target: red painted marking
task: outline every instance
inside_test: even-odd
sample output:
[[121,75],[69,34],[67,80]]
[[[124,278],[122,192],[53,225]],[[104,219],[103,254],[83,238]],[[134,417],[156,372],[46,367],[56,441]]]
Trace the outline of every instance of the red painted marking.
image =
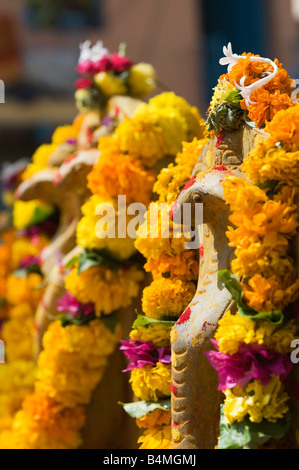
[[175,396],[177,392],[177,388],[172,382],[170,386],[171,391]]
[[202,331],[206,331],[208,325],[211,326],[215,326],[213,325],[215,324],[211,323],[205,321],[202,327]]
[[215,146],[215,147],[219,147],[221,144],[225,136],[226,135],[222,132],[217,136],[217,140]]
[[176,323],[179,324],[180,324],[184,323],[189,320],[191,313],[191,308],[189,307],[188,306],[184,312],[183,312],[179,318]]
[[180,428],[181,425],[176,423],[173,421],[172,426],[175,428]]
[[184,187],[182,191],[183,191],[187,189],[192,186],[196,178],[195,174],[193,177],[189,179],[189,180]]
[[53,184],[55,186],[57,186],[60,182],[62,179],[62,177],[60,173],[58,172],[57,172],[54,177]]
[[200,257],[203,257],[204,253],[204,248],[202,244],[200,244],[199,251]]
[[66,158],[66,161],[65,159],[64,164],[68,163],[74,159],[77,155],[77,153],[73,153],[75,154],[72,154]]
[[225,166],[223,165],[219,166],[214,166],[213,169],[214,170],[225,172],[230,170]]
[[172,220],[177,207],[177,203],[178,204],[176,200],[172,206],[172,207],[170,211],[170,220]]

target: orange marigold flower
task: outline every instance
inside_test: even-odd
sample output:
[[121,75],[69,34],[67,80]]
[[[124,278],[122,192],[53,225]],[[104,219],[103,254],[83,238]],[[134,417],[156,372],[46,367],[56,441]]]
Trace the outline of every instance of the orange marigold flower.
[[102,196],[110,195],[111,196],[126,195],[128,202],[136,201],[148,205],[155,179],[154,173],[145,170],[142,165],[135,156],[129,155],[124,155],[120,150],[116,151],[107,151],[102,151],[99,159],[88,176],[88,187],[93,193]]
[[280,93],[280,90],[277,90],[271,93],[265,88],[261,87],[254,91],[251,96],[251,100],[255,102],[255,104],[249,105],[248,108],[249,113],[248,114],[249,118],[256,123],[257,127],[263,126],[267,121],[271,121],[278,112],[282,110],[285,110],[295,105],[294,104],[287,93]]
[[282,110],[275,114],[274,118],[266,124],[265,131],[271,135],[265,142],[265,144],[274,146],[278,142],[283,143],[285,150],[297,150],[299,146],[299,104],[294,105],[285,110]]

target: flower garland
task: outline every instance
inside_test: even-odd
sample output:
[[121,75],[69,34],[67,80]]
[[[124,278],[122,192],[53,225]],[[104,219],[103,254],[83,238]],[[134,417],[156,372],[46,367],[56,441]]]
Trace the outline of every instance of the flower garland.
[[[135,244],[136,248],[141,252],[146,259],[144,267],[147,272],[151,272],[153,279],[152,283],[144,289],[142,299],[143,315],[139,314],[132,327],[129,337],[129,341],[123,341],[121,347],[129,361],[130,381],[134,395],[140,400],[130,404],[124,404],[125,411],[132,417],[136,419],[137,426],[145,430],[138,440],[141,449],[172,449],[170,398],[172,389],[171,380],[171,359],[168,355],[170,348],[170,334],[175,322],[194,296],[198,277],[198,262],[195,251],[186,249],[184,244],[185,240],[183,232],[180,239],[173,237],[173,222],[170,221],[169,237],[163,237],[163,215],[159,218],[157,227],[150,226],[150,207],[145,222],[140,226]],[[161,170],[154,187],[154,191],[159,195],[158,202],[166,204],[165,211],[169,221],[172,206],[180,193],[188,182],[197,159],[207,140],[195,138],[190,142],[184,142],[181,150],[177,155],[174,163]],[[156,228],[157,238],[151,235]]]
[[299,298],[299,284],[291,251],[292,244],[298,231],[299,223],[295,199],[298,194],[298,154],[299,105],[293,105],[287,109],[279,111],[265,127],[270,136],[252,151],[244,161],[242,169],[249,180],[228,175],[223,185],[225,198],[231,209],[230,220],[234,227],[229,227],[227,233],[229,245],[235,248],[235,257],[231,266],[233,275],[227,271],[220,271],[219,277],[235,299],[238,311],[234,316],[228,311],[220,321],[213,343],[217,350],[208,352],[207,356],[219,375],[219,390],[223,391],[225,398],[221,413],[219,448],[258,447],[275,437],[278,443],[287,433],[290,421],[290,411],[289,407],[290,389],[288,379],[292,366],[290,359],[291,343],[298,333],[291,305]]
[[[82,207],[82,218],[77,227],[77,242],[82,251],[64,267],[66,293],[57,303],[58,319],[51,324],[43,339],[43,350],[38,359],[38,370],[33,393],[24,400],[22,407],[13,420],[12,430],[2,434],[0,441],[2,447],[29,448],[78,448],[82,442],[80,433],[85,421],[85,410],[92,392],[100,382],[107,365],[108,358],[114,350],[122,335],[121,323],[116,314],[119,309],[130,305],[133,298],[137,296],[144,276],[135,259],[136,248],[128,235],[125,239],[101,238],[93,233],[99,218],[94,211],[101,202],[110,203],[117,209],[117,194],[127,195],[127,204],[140,199],[148,205],[154,181],[154,174],[151,168],[162,156],[160,152],[150,155],[135,151],[137,138],[141,149],[147,149],[149,140],[156,132],[163,137],[163,149],[169,153],[173,150],[167,145],[179,119],[184,123],[185,135],[193,137],[193,132],[200,132],[200,123],[196,124],[197,114],[184,100],[171,93],[151,99],[148,105],[142,105],[142,113],[125,120],[111,137],[102,137],[99,142],[102,157],[94,166],[88,178],[88,184],[93,194]],[[161,377],[167,376],[169,381],[170,368],[168,363],[158,361],[156,365]],[[147,126],[147,133],[138,133],[142,118]],[[152,112],[151,129],[147,117]],[[170,429],[168,415],[167,419],[168,433]],[[111,163],[114,167],[111,172]]]
[[42,297],[44,291],[42,287],[43,277],[40,262],[40,256],[42,249],[48,245],[57,225],[54,208],[41,201],[36,200],[28,202],[15,201],[13,208],[13,218],[14,228],[11,232],[2,234],[1,257],[1,309],[2,315],[1,338],[5,345],[5,367],[1,367],[0,403],[1,411],[0,432],[6,432],[11,428],[14,415],[21,406],[23,400],[32,391],[36,373],[36,366],[34,360],[34,317],[35,311]]
[[104,47],[100,40],[92,46],[90,41],[86,41],[80,45],[81,52],[78,63],[77,72],[83,76],[76,81],[76,88],[75,99],[80,112],[84,113],[92,109],[104,109],[107,104],[107,100],[114,95],[122,95],[131,96],[137,98],[143,98],[154,91],[157,83],[156,78],[156,73],[151,64],[141,62],[134,65],[131,59],[125,56],[125,44],[120,44],[119,51],[111,54],[108,49]]
[[[259,128],[264,126],[267,121],[271,121],[278,112],[294,106],[291,97],[294,85],[286,70],[282,66],[277,59],[273,62],[250,53],[244,53],[240,56],[233,55],[230,44],[224,51],[226,57],[220,60],[221,65],[229,64],[228,68],[228,72],[220,77],[217,85],[214,89],[214,93],[207,114],[207,119],[206,124],[207,134],[211,137],[221,134],[224,130],[237,130],[242,123],[247,122]],[[271,75],[275,75],[272,78],[264,83],[266,77]],[[277,68],[276,73],[273,67]],[[253,60],[253,58],[258,58],[258,60]]]

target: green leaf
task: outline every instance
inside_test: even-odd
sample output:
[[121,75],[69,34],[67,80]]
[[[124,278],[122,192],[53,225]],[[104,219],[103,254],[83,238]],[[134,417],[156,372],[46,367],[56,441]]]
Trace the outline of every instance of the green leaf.
[[241,285],[237,279],[233,275],[229,270],[219,270],[218,275],[220,281],[232,295],[232,299],[236,302],[238,308],[238,312],[241,316],[248,317],[254,320],[258,320],[267,319],[279,326],[283,322],[284,316],[282,312],[275,310],[268,312],[257,312],[251,308],[247,306],[243,299],[243,290]]
[[119,321],[115,313],[111,313],[113,314],[106,315],[101,318],[107,329],[109,329],[113,334],[115,331],[116,326],[119,322]]
[[167,320],[159,320],[151,318],[149,318],[141,314],[138,314],[137,318],[134,322],[132,327],[133,329],[137,329],[138,326],[148,327],[153,324],[158,324],[158,323],[171,328],[175,325],[175,321]]
[[83,272],[91,267],[104,265],[109,266],[117,272],[124,263],[130,264],[127,261],[123,262],[115,259],[111,255],[107,250],[102,250],[98,251],[94,250],[85,250],[77,257],[78,265],[78,276]]
[[32,226],[37,225],[44,221],[48,218],[53,214],[55,210],[54,207],[45,205],[46,206],[40,206],[36,207],[31,220],[29,226]]
[[170,399],[166,399],[168,400],[162,400],[158,402],[143,401],[139,401],[131,403],[127,403],[127,404],[120,402],[117,403],[121,405],[122,405],[124,409],[129,416],[133,418],[140,418],[143,416],[156,409],[161,409],[166,411],[170,409],[171,405],[171,403]]
[[62,314],[57,317],[59,321],[61,321],[62,326],[65,327],[69,325],[79,325],[79,326],[87,324],[96,318],[95,314],[85,315],[72,316],[71,314]]
[[238,102],[242,100],[243,98],[241,94],[239,92],[235,91],[231,91],[227,96],[225,99],[226,102],[231,101],[238,101]]
[[79,255],[77,255],[73,257],[65,264],[64,268],[69,269],[73,268],[76,263],[78,260]]
[[287,433],[290,423],[290,414],[288,413],[283,419],[279,419],[276,423],[271,423],[265,419],[260,423],[252,423],[248,417],[241,422],[236,422],[230,425],[225,422],[223,412],[224,405],[221,405],[220,433],[220,437],[218,441],[218,449],[235,449],[246,448],[253,449],[265,443],[271,438],[280,439]]

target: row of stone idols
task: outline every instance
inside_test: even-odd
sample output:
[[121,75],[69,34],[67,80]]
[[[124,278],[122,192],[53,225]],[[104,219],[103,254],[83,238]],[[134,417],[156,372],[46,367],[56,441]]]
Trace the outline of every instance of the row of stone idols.
[[[206,169],[216,167],[181,192],[176,204],[177,208],[188,202],[192,205],[203,204],[203,223],[198,229],[201,234],[201,255],[199,261],[199,273],[196,293],[189,305],[191,313],[187,322],[176,324],[172,344],[172,379],[177,391],[172,397],[171,409],[173,421],[180,430],[180,436],[173,441],[173,449],[206,449],[215,448],[219,434],[219,413],[223,395],[218,389],[218,377],[204,353],[212,348],[211,341],[217,328],[219,320],[227,311],[236,312],[236,306],[228,290],[219,283],[218,272],[221,268],[230,270],[235,251],[229,245],[225,234],[228,228],[230,211],[224,197],[222,183],[227,173],[242,177],[241,166],[244,159],[256,145],[268,138],[265,131],[243,122],[234,130],[226,129],[220,143],[216,137],[210,139],[199,155],[192,176],[196,176]],[[57,316],[56,303],[64,292],[64,280],[57,263],[56,252],[60,252],[64,266],[78,251],[76,244],[76,228],[81,216],[81,207],[90,195],[87,185],[87,176],[99,156],[97,141],[108,130],[102,126],[103,112],[94,110],[86,113],[78,139],[75,158],[69,159],[75,150],[71,142],[63,144],[52,154],[47,167],[26,180],[17,188],[16,197],[24,201],[40,199],[58,208],[60,216],[58,228],[50,244],[42,253],[42,266],[44,274],[48,281],[44,296],[36,312],[36,330],[35,345],[37,358],[42,348],[42,338],[50,323]],[[125,417],[122,408],[117,405],[117,400],[132,401],[133,397],[127,383],[127,377],[120,372],[124,367],[124,359],[118,350],[111,359],[104,383],[100,383],[89,406],[87,424],[84,431],[84,447],[102,448],[114,441],[114,448],[118,447],[119,439],[123,439],[122,446],[136,447],[136,431],[132,426],[131,420]],[[126,116],[133,116],[134,111],[141,102],[137,99],[121,96],[115,96],[109,99],[104,116],[115,116],[116,109],[120,121]],[[133,322],[134,308],[130,307],[122,318],[126,335]],[[101,405],[104,396],[106,401],[107,413],[103,413]],[[159,160],[159,168],[167,166],[168,160]],[[97,424],[97,418],[101,413],[101,430]],[[111,396],[107,393],[109,389],[115,389]],[[140,305],[140,298],[133,307]],[[93,140],[89,139],[92,132]]]

